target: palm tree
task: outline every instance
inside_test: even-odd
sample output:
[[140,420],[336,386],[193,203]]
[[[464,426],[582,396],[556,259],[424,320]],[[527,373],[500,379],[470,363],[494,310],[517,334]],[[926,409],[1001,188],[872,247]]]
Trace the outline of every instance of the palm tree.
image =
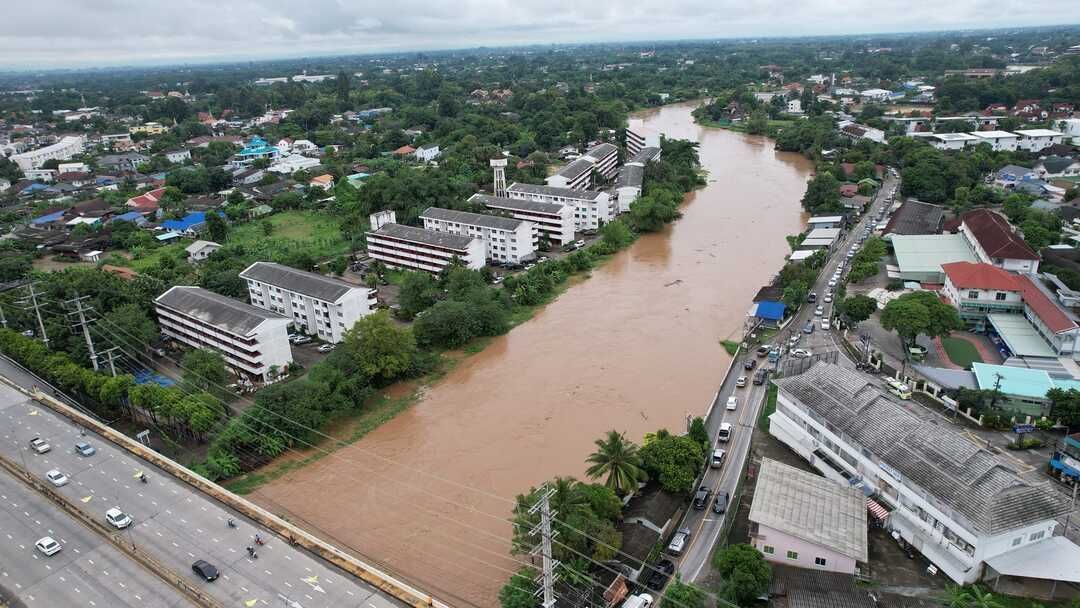
[[636,444],[625,439],[624,435],[614,430],[607,432],[606,438],[595,440],[598,449],[587,458],[585,462],[592,463],[586,472],[589,477],[595,479],[606,476],[605,485],[623,496],[635,489],[637,483],[645,478],[645,474],[641,467],[641,461]]

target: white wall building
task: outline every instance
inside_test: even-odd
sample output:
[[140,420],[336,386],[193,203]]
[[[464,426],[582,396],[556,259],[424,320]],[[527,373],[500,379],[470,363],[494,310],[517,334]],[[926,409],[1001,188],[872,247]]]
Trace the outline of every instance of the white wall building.
[[268,171],[283,174],[291,174],[297,171],[309,169],[320,165],[320,160],[296,154],[292,154],[286,157],[281,158],[267,168]]
[[85,147],[85,139],[81,136],[65,136],[60,141],[45,147],[13,155],[9,158],[14,162],[25,172],[30,170],[39,169],[46,161],[54,159],[61,160],[67,160],[83,152]]
[[390,267],[425,271],[437,273],[450,264],[453,259],[457,258],[469,268],[479,270],[485,265],[485,250],[483,240],[473,237],[437,232],[420,228],[391,223],[367,233],[367,247],[369,255]]
[[630,209],[630,205],[641,195],[644,176],[644,167],[637,164],[626,164],[620,168],[614,187],[616,196],[618,213],[627,213]]
[[293,325],[308,334],[330,343],[339,343],[358,320],[374,312],[377,305],[376,290],[365,286],[354,285],[338,279],[269,262],[255,262],[238,275],[247,282],[251,304],[260,308],[281,314],[292,320]]
[[1064,136],[1061,132],[1048,129],[1028,129],[1014,131],[1019,137],[1017,145],[1019,149],[1026,150],[1030,152],[1038,152],[1055,144],[1061,143]]
[[660,148],[660,135],[658,131],[646,126],[643,119],[632,118],[628,120],[628,125],[626,131],[626,147],[627,155],[632,157],[638,153],[642,148],[649,147]]
[[605,180],[611,180],[615,175],[618,168],[618,148],[612,144],[608,143],[601,143],[589,149],[581,158],[589,160],[593,163],[594,170]]
[[573,242],[575,235],[574,205],[551,203],[494,196],[478,193],[469,198],[469,202],[481,204],[490,209],[505,212],[514,218],[531,222],[536,226],[539,233],[545,236],[552,243],[560,246]]
[[433,162],[440,154],[440,148],[438,144],[427,144],[417,148],[414,155],[419,162]]
[[459,211],[433,207],[429,207],[419,216],[427,230],[479,238],[484,243],[485,259],[499,262],[517,264],[535,258],[539,235],[538,227],[531,222],[518,219]]
[[787,113],[799,114],[803,113],[800,99],[792,99],[787,101]]
[[963,149],[969,145],[975,145],[981,141],[980,138],[969,133],[935,133],[931,134],[914,134],[927,138],[931,145],[940,150],[946,151]]
[[169,151],[163,153],[168,161],[175,164],[180,164],[185,162],[191,160],[191,155],[190,150],[184,149],[180,149]]
[[506,190],[509,198],[574,206],[575,230],[598,230],[603,223],[611,221],[615,214],[610,196],[606,192],[514,183]]
[[212,349],[221,353],[227,365],[239,375],[253,376],[264,380],[272,378],[271,367],[280,373],[293,361],[287,334],[288,318],[198,287],[188,286],[174,286],[155,299],[155,308],[162,333],[191,347]]
[[976,145],[984,143],[989,144],[993,150],[998,151],[1008,150],[1009,151],[1016,151],[1018,144],[1019,136],[1015,134],[1003,131],[975,131],[970,134],[978,138]]
[[208,259],[211,254],[223,246],[215,242],[206,240],[197,240],[184,249],[188,255],[188,263],[195,264]]
[[592,184],[592,173],[594,164],[591,160],[583,157],[579,157],[566,165],[556,173],[545,178],[545,183],[549,186],[561,188],[580,190],[589,188]]
[[1068,498],[1045,482],[1033,483],[1019,477],[1010,464],[951,428],[912,413],[893,401],[867,377],[836,365],[819,363],[802,374],[775,380],[779,389],[776,410],[770,417],[769,431],[831,480],[855,485],[872,494],[875,501],[889,510],[883,522],[957,584],[976,583],[982,576],[986,560],[1009,553],[1053,535],[1058,524],[1056,518],[1069,511]]

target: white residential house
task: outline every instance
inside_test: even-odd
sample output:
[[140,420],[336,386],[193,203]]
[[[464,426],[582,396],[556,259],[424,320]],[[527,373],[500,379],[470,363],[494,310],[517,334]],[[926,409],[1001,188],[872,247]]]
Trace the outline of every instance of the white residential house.
[[533,223],[541,236],[546,237],[551,243],[561,246],[573,242],[575,237],[575,221],[574,217],[575,207],[569,204],[553,203],[494,196],[478,193],[469,198],[469,202],[481,204],[490,209],[506,213],[511,217]]
[[1019,136],[1013,133],[994,130],[996,131],[979,131],[971,132],[972,135],[978,138],[976,145],[984,143],[989,144],[994,151],[1014,151],[1018,148]]
[[1027,129],[1014,131],[1019,137],[1017,145],[1018,149],[1026,150],[1030,152],[1038,152],[1053,145],[1061,143],[1064,136],[1061,132],[1048,129]]
[[45,169],[30,169],[23,172],[26,179],[39,181],[47,183],[53,182],[58,174],[57,170]]
[[344,338],[345,332],[353,327],[358,320],[374,312],[377,306],[376,290],[365,286],[351,284],[342,280],[269,262],[255,262],[238,275],[247,282],[251,304],[260,308],[281,314],[292,320],[293,325],[307,333],[327,342],[338,343]]
[[877,102],[884,102],[888,101],[893,92],[885,89],[874,88],[861,91],[859,95],[864,101]]
[[460,260],[466,267],[478,270],[485,266],[485,246],[481,239],[473,237],[435,231],[393,223],[388,223],[376,230],[367,232],[367,249],[370,256],[393,268],[400,268],[438,273],[456,259]]
[[575,230],[598,230],[602,224],[611,221],[615,215],[612,200],[606,192],[590,190],[578,190],[559,187],[514,183],[507,190],[507,197],[515,199],[570,205],[574,207]]
[[57,165],[57,174],[74,173],[90,173],[90,168],[86,163],[78,162],[73,163],[61,163]]
[[803,112],[800,99],[792,99],[787,101],[787,113],[798,114],[804,113]]
[[300,139],[293,142],[290,150],[292,154],[298,154],[309,155],[318,153],[319,149],[318,146],[309,140],[304,139]]
[[194,286],[174,286],[154,300],[155,308],[161,332],[170,338],[194,348],[207,348],[221,353],[227,366],[238,375],[268,380],[285,371],[293,359],[286,329],[291,321],[286,317]]
[[223,246],[213,241],[203,240],[196,240],[184,250],[188,253],[188,262],[192,265],[207,259],[212,254]]
[[191,160],[191,152],[187,149],[179,149],[178,150],[166,151],[164,154],[168,161],[175,164],[181,164]]
[[974,145],[982,141],[978,137],[969,133],[939,133],[923,134],[919,133],[913,135],[925,137],[936,149],[947,151],[963,149],[969,145]]
[[984,564],[1054,535],[1058,518],[1070,510],[1068,498],[1045,481],[1033,482],[1018,476],[1013,463],[975,443],[950,425],[943,425],[905,409],[863,374],[821,361],[801,374],[775,380],[778,390],[776,410],[769,418],[769,433],[783,442],[829,479],[860,488],[868,494],[876,507],[866,503],[876,519],[930,561],[942,574],[958,584],[972,584],[984,576]]
[[419,161],[427,163],[435,160],[440,154],[440,148],[438,144],[425,144],[425,145],[418,147],[414,153],[415,158]]
[[534,223],[518,219],[459,211],[433,207],[429,207],[419,216],[427,230],[479,238],[484,244],[485,258],[492,261],[515,264],[521,263],[535,258],[540,233]]
[[969,211],[961,215],[959,231],[979,261],[1014,272],[1027,273],[1038,273],[1040,255],[1032,249],[1014,229],[1004,216],[988,209],[983,208]]
[[308,169],[319,166],[321,162],[317,159],[308,157],[295,153],[279,159],[267,168],[268,171],[282,174],[291,174],[297,171]]

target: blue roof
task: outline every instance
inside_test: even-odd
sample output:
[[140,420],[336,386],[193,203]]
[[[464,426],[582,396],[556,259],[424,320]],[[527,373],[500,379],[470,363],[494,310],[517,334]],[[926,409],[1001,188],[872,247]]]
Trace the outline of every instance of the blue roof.
[[1052,388],[1071,389],[1080,389],[1080,381],[1056,379],[1052,377],[1044,370],[980,363],[971,363],[980,389],[988,390],[993,389],[999,374],[1001,379],[1000,389],[1002,393],[1013,395],[1040,399],[1045,398],[1047,392]]
[[114,221],[125,221],[139,223],[142,221],[146,221],[144,216],[140,213],[136,211],[132,211],[113,217]]
[[[191,213],[179,220],[166,220],[160,225],[167,230],[183,232],[195,226],[205,223],[205,212],[200,211]],[[223,217],[225,216],[220,212],[218,212]]]
[[64,215],[64,210],[59,211],[35,218],[30,221],[30,225],[39,225],[51,223],[62,219]]
[[19,192],[24,193],[30,193],[47,189],[49,187],[44,184],[35,182],[29,185]]
[[261,136],[253,136],[245,146],[238,154],[241,156],[273,154],[278,151],[276,147],[270,145]]
[[783,302],[769,301],[766,300],[758,302],[754,316],[762,319],[779,321],[783,319],[786,306]]
[[180,233],[174,231],[170,231],[159,235],[154,238],[159,241],[166,241],[181,237]]
[[160,374],[158,374],[148,369],[142,369],[137,371],[133,374],[136,384],[145,384],[154,383],[164,387],[169,387],[175,385],[175,381]]

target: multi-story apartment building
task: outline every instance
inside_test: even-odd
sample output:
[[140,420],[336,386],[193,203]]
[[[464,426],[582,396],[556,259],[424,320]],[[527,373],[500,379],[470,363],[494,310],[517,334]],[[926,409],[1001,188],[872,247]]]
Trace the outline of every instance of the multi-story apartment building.
[[1037,273],[1040,257],[1015,231],[1007,219],[1000,214],[988,209],[976,209],[965,213],[960,218],[959,233],[963,235],[969,246],[980,261],[1015,272]]
[[616,174],[618,167],[618,149],[615,145],[608,143],[600,143],[587,151],[582,158],[592,161],[594,170],[598,174],[605,180],[611,180]]
[[260,308],[281,314],[292,320],[294,326],[327,342],[338,343],[359,319],[373,312],[377,305],[376,290],[365,286],[354,285],[338,279],[269,262],[255,262],[238,275],[247,282],[251,304]]
[[614,204],[607,192],[515,183],[507,189],[508,198],[574,206],[575,229],[580,230],[597,230],[601,224],[611,221],[615,214]]
[[776,410],[770,417],[769,432],[797,452],[826,477],[862,488],[889,511],[879,515],[887,527],[902,537],[953,581],[963,585],[981,579],[986,562],[1053,536],[1058,517],[1069,511],[1068,498],[1045,482],[1031,482],[1019,476],[1008,462],[949,427],[907,410],[884,393],[868,377],[837,365],[818,363],[803,374],[777,379],[778,393]]
[[531,222],[505,217],[429,207],[420,216],[426,230],[480,238],[484,245],[486,259],[498,262],[516,264],[535,258],[539,235],[536,225]]
[[1031,152],[1038,152],[1053,145],[1061,143],[1063,138],[1064,134],[1058,131],[1047,129],[1029,129],[1014,131],[1019,137],[1017,144],[1017,148]]
[[480,269],[485,265],[485,251],[483,241],[478,238],[429,230],[389,222],[376,230],[367,233],[367,246],[369,255],[390,267],[417,270],[423,270],[433,273],[438,273],[456,258],[469,268]]
[[227,365],[238,375],[266,380],[271,379],[275,372],[282,373],[293,359],[286,329],[290,322],[287,317],[194,286],[174,286],[155,299],[155,308],[162,333],[191,347],[212,349],[221,353]]
[[490,209],[507,213],[514,218],[531,222],[537,227],[538,232],[554,244],[565,245],[573,241],[575,236],[574,205],[551,203],[494,196],[478,193],[467,199],[472,203],[481,204]]
[[52,159],[67,160],[83,152],[85,147],[85,139],[81,136],[65,136],[57,142],[41,148],[13,155],[9,158],[14,162],[25,172],[40,169],[45,162]]
[[628,120],[628,125],[626,131],[626,145],[627,155],[632,157],[646,147],[660,148],[660,134],[655,130],[644,125],[644,120],[632,118]]
[[644,167],[637,164],[626,164],[619,168],[618,176],[615,182],[614,189],[616,195],[618,212],[625,213],[630,210],[630,205],[641,195],[644,175]]
[[591,187],[592,183],[592,173],[594,166],[592,160],[584,157],[579,157],[562,168],[561,170],[545,179],[547,185],[555,187],[573,189],[585,189]]
[[958,311],[961,318],[971,327],[977,331],[984,331],[987,315],[1000,313],[1009,314],[1018,314],[1023,312],[1024,306],[1021,277],[989,264],[962,261],[943,264],[942,269],[945,276],[945,282],[941,292]]
[[996,131],[977,131],[969,133],[979,139],[970,145],[976,145],[984,143],[989,144],[994,151],[1016,151],[1018,144],[1019,136],[1010,132]]

